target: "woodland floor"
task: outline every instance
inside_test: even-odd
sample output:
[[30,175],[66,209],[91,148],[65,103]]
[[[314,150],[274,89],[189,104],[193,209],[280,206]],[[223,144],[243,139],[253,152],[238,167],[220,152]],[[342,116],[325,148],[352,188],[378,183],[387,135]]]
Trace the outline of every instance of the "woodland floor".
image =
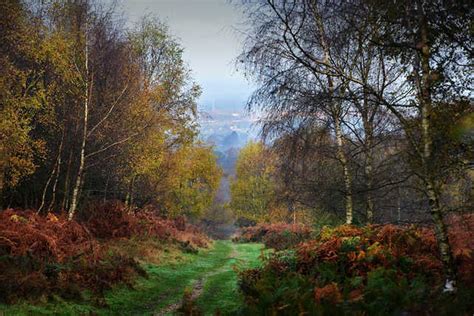
[[258,244],[237,244],[230,241],[216,241],[210,249],[201,251],[197,254],[179,254],[169,253],[163,263],[158,264],[144,263],[143,265],[148,274],[148,278],[139,279],[133,289],[124,286],[116,288],[108,293],[105,298],[107,307],[98,307],[91,303],[62,301],[59,297],[55,303],[42,303],[33,305],[25,303],[10,306],[0,305],[0,315],[75,315],[86,314],[109,315],[173,315],[178,311],[182,304],[184,293],[188,293],[195,306],[206,315],[213,315],[217,311],[224,315],[236,312],[243,303],[237,288],[237,271],[243,269],[259,265],[262,245]]

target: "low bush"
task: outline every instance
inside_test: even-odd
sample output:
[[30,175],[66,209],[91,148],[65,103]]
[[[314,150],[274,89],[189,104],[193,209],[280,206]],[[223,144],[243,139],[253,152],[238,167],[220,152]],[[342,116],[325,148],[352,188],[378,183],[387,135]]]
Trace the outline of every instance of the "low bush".
[[157,211],[152,208],[138,209],[132,209],[120,202],[110,202],[102,204],[92,204],[80,213],[79,221],[91,232],[94,237],[101,239],[129,238],[133,237],[144,238],[156,238],[163,241],[175,242],[187,249],[196,249],[209,246],[210,239],[195,226],[187,223],[185,217],[179,217],[175,219],[166,219],[159,216]]
[[50,214],[46,217],[40,216],[31,211],[11,210],[0,212],[0,299],[4,302],[11,303],[21,298],[35,299],[53,294],[57,294],[67,298],[80,297],[82,291],[88,289],[98,296],[102,296],[103,292],[114,284],[120,282],[130,283],[135,276],[144,273],[136,261],[130,258],[108,254],[107,249],[99,244],[85,227],[76,222]]
[[263,242],[266,247],[280,250],[290,248],[295,246],[311,237],[312,231],[310,227],[300,224],[274,223],[272,224],[262,224],[241,228],[240,234],[234,238],[234,242]]
[[68,221],[64,215],[55,215],[50,213],[46,216],[41,216],[32,211],[10,209],[0,212],[0,302],[13,303],[23,298],[32,300],[43,299],[56,295],[66,298],[80,298],[87,289],[100,302],[105,290],[110,289],[114,284],[121,283],[132,285],[135,278],[140,275],[145,277],[145,272],[134,257],[109,245],[113,245],[116,240],[133,240],[133,243],[150,240],[177,244],[183,251],[194,252],[200,247],[207,247],[210,240],[195,227],[186,223],[184,218],[173,220],[160,218],[150,210],[132,212],[120,203],[109,203],[104,205],[91,207],[81,215],[78,221]]
[[362,228],[344,225],[334,228],[324,228],[314,238],[289,249],[271,254],[266,258],[263,267],[240,272],[239,286],[246,299],[249,314],[266,314],[293,315],[298,313],[315,315],[348,314],[366,313],[379,315],[403,313],[448,313],[448,307],[456,306],[458,314],[471,314],[474,307],[472,301],[464,298],[474,294],[472,285],[474,281],[471,268],[473,263],[472,248],[465,248],[470,241],[461,241],[460,235],[465,234],[466,230],[457,230],[455,225],[451,231],[450,237],[455,247],[454,251],[461,282],[459,294],[449,300],[443,300],[442,288],[443,282],[443,267],[439,258],[434,231],[428,228],[404,227],[391,225],[371,226]]

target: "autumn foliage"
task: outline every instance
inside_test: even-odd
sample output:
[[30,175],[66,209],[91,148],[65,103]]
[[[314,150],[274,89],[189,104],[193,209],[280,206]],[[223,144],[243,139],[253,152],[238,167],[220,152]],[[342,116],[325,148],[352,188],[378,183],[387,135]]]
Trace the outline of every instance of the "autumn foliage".
[[[276,252],[268,256],[263,267],[241,272],[240,279],[240,286],[251,311],[263,313],[272,312],[283,315],[297,311],[314,314],[325,314],[361,311],[377,313],[391,313],[403,311],[419,312],[427,302],[444,302],[440,296],[443,283],[443,266],[438,253],[434,231],[428,227],[385,225],[361,227],[343,225],[336,228],[323,228],[315,237],[292,248]],[[474,216],[451,217],[450,239],[454,247],[455,260],[457,264],[461,292],[466,291],[472,294],[474,264],[473,247]],[[472,311],[472,304],[464,300],[464,305],[455,298],[450,298],[451,302],[458,305],[459,310]]]
[[174,219],[167,219],[157,216],[154,208],[132,209],[119,202],[109,202],[105,204],[93,204],[84,211],[80,219],[83,223],[96,238],[103,239],[126,238],[137,237],[146,238],[150,237],[157,238],[164,241],[177,242],[183,244],[188,244],[194,247],[207,247],[210,241],[207,236],[196,227],[187,223],[185,217],[181,216]]
[[233,239],[234,241],[241,242],[263,242],[267,247],[279,250],[289,248],[295,246],[301,242],[310,238],[312,231],[310,227],[300,224],[273,223],[271,224],[262,224],[242,228],[239,235]]
[[147,239],[151,238],[170,243],[175,243],[187,250],[195,250],[208,245],[209,239],[196,228],[182,219],[173,220],[163,219],[153,214],[152,210],[132,212],[120,203],[110,203],[102,206],[98,205],[87,209],[80,221],[68,221],[64,215],[55,215],[51,212],[46,216],[41,216],[30,210],[15,210],[11,209],[0,212],[0,300],[11,303],[21,298],[35,299],[55,294],[68,298],[81,296],[83,290],[90,290],[98,298],[102,297],[105,290],[117,283],[133,284],[133,280],[139,275],[146,275],[137,260],[129,255],[113,251],[108,245],[115,240],[132,238]]

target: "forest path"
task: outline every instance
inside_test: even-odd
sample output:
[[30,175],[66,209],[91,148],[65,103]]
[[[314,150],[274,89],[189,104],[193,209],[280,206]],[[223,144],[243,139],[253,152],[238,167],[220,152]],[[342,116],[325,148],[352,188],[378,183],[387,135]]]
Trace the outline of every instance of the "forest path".
[[252,243],[233,243],[227,239],[214,242],[210,249],[202,249],[196,254],[184,254],[179,250],[165,247],[162,256],[163,263],[142,263],[143,268],[147,271],[148,277],[137,279],[133,286],[121,285],[106,293],[101,306],[89,300],[79,301],[65,301],[58,297],[55,301],[36,305],[26,302],[12,306],[0,305],[0,316],[37,315],[172,315],[177,313],[182,305],[185,292],[188,298],[184,302],[190,304],[204,315],[214,315],[217,310],[223,315],[232,314],[243,305],[243,299],[238,290],[237,281],[237,271],[260,265],[260,255],[264,245]]
[[[192,261],[183,265],[179,265],[175,267],[177,272],[187,276],[183,281],[175,284],[175,288],[169,288],[160,295],[157,303],[148,306],[156,311],[152,315],[174,315],[178,310],[191,306],[199,310],[205,315],[213,315],[217,311],[226,314],[238,309],[242,302],[240,295],[237,288],[237,270],[258,265],[260,253],[262,246],[258,244],[235,244],[229,241],[216,241],[212,249],[209,251],[201,253],[195,256]],[[166,273],[162,273],[161,277],[166,276]],[[165,300],[168,304],[162,305]]]

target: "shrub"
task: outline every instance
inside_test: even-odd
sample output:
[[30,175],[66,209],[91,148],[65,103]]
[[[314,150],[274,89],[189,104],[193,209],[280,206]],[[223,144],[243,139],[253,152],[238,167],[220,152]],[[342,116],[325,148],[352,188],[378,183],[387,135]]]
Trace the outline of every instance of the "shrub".
[[99,296],[114,283],[121,282],[129,282],[136,274],[143,274],[143,271],[135,260],[128,258],[108,256],[106,247],[101,246],[88,231],[85,227],[74,221],[69,221],[62,217],[57,217],[51,214],[46,217],[40,216],[31,211],[11,210],[0,212],[0,298],[5,302],[13,302],[20,298],[38,298],[45,295],[58,294],[67,297],[79,297],[82,290],[89,289]]
[[239,236],[235,237],[233,241],[240,242],[263,242],[266,247],[279,250],[291,248],[304,241],[309,239],[311,237],[312,231],[308,226],[297,224],[275,223],[273,224],[260,224],[256,226],[245,227],[241,229]]
[[197,227],[188,224],[183,217],[176,220],[164,219],[158,216],[151,210],[132,210],[117,202],[100,205],[93,205],[83,212],[78,221],[68,221],[64,215],[58,216],[51,213],[46,216],[41,216],[32,211],[14,210],[10,209],[0,212],[0,301],[12,303],[22,298],[35,299],[56,294],[66,298],[79,297],[84,290],[90,290],[99,300],[103,295],[104,291],[110,289],[115,283],[123,283],[131,285],[137,276],[145,276],[145,272],[136,260],[128,254],[116,251],[108,246],[115,240],[134,238],[140,240],[158,240],[164,242],[177,243],[184,251],[195,252],[200,247],[206,247],[210,241]]
[[[266,258],[263,267],[241,272],[239,278],[239,286],[247,302],[247,313],[274,314],[289,315],[297,312],[309,314],[339,314],[350,313],[387,314],[413,312],[422,312],[428,305],[432,313],[438,308],[445,310],[453,302],[458,305],[460,314],[472,312],[473,305],[470,300],[461,299],[466,291],[472,293],[473,278],[470,269],[474,258],[463,255],[461,259],[456,255],[463,289],[453,301],[446,301],[442,307],[431,302],[442,302],[443,267],[438,254],[434,233],[430,228],[405,227],[390,225],[370,226],[362,228],[344,225],[334,228],[324,228],[310,240],[300,243],[291,250],[277,251]],[[454,226],[449,235],[455,241],[466,232]],[[468,247],[467,242],[453,242],[455,254],[459,253],[459,247]],[[260,236],[256,229],[251,236]]]
[[175,219],[165,219],[157,215],[159,213],[152,208],[138,209],[132,209],[117,201],[113,201],[102,204],[93,204],[86,208],[81,214],[79,220],[96,238],[104,239],[127,238],[135,237],[142,238],[156,238],[164,241],[175,242],[187,249],[193,248],[194,252],[199,248],[208,246],[210,242],[209,238],[197,227],[187,223],[185,217],[179,217]]

